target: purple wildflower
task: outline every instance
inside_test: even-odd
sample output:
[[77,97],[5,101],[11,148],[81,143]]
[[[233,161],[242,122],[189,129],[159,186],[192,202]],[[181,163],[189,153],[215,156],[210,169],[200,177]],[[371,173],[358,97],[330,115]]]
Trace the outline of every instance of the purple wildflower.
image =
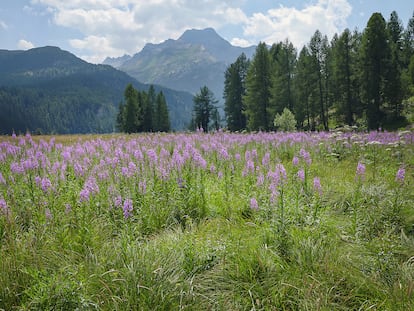
[[70,204],[68,203],[66,203],[65,206],[65,214],[69,214],[72,210],[72,208]]
[[297,173],[297,176],[303,183],[305,179],[305,173],[304,169],[300,169]]
[[6,184],[6,181],[1,172],[0,173],[0,184]]
[[0,211],[6,215],[8,215],[9,211],[9,209],[7,205],[7,203],[4,198],[0,198]]
[[364,180],[365,178],[365,174],[366,168],[364,164],[360,162],[359,161],[357,166],[356,173],[356,179]]
[[41,188],[44,193],[47,193],[52,186],[51,182],[47,177],[43,177],[45,178],[42,178],[41,183]]
[[45,214],[46,220],[50,220],[49,221],[53,219],[53,216],[49,208],[46,208],[45,210]]
[[310,165],[312,162],[309,152],[308,153],[305,149],[301,148],[303,149],[300,149],[300,156],[303,158],[307,165]]
[[124,217],[125,219],[129,218],[132,214],[133,208],[133,203],[131,199],[125,199],[123,206],[123,211]]
[[264,180],[264,176],[261,172],[257,177],[257,185],[259,188],[262,184],[263,186]]
[[322,188],[321,184],[320,179],[319,177],[315,177],[313,181],[313,185],[314,191],[318,192],[320,196],[322,193]]
[[83,188],[80,192],[80,202],[84,202],[89,201],[90,194],[90,190],[89,192],[88,188]]
[[257,200],[255,198],[251,198],[250,201],[250,208],[253,210],[259,210],[259,208]]
[[403,183],[405,178],[405,169],[402,167],[400,167],[396,174],[395,180],[398,182]]
[[295,166],[297,166],[299,163],[299,158],[296,156],[294,156],[292,160],[292,164]]

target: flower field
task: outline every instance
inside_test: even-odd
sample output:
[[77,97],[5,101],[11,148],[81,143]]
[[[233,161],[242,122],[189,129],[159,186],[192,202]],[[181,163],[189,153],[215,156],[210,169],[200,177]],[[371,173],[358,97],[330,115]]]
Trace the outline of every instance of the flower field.
[[260,133],[248,134],[212,133],[41,137],[22,136],[2,137],[0,142],[0,310],[411,310],[414,306],[414,131],[401,132],[343,133]]

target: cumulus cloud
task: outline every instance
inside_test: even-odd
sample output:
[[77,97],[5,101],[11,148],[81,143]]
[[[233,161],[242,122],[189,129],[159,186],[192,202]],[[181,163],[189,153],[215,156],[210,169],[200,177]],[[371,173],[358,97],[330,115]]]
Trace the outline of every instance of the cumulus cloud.
[[17,48],[21,50],[26,50],[31,49],[35,47],[33,43],[29,41],[27,41],[23,39],[19,40],[17,44]]
[[319,30],[330,37],[335,33],[342,31],[346,24],[346,19],[350,16],[352,9],[351,5],[345,0],[318,0],[315,4],[309,5],[303,9],[299,10],[293,7],[281,7],[269,10],[265,14],[261,13],[256,13],[251,16],[244,27],[244,34],[247,38],[256,39],[267,42],[269,44],[276,42],[282,41],[287,38],[298,48],[307,43],[316,30]]
[[51,14],[51,19],[56,25],[76,29],[84,36],[70,39],[70,45],[74,48],[79,50],[79,54],[84,54],[83,58],[100,62],[107,56],[115,57],[126,54],[133,54],[141,50],[146,43],[159,43],[170,38],[175,39],[187,29],[212,27],[218,30],[228,27],[239,30],[229,38],[232,43],[239,46],[246,46],[264,41],[269,44],[289,38],[297,47],[307,42],[317,28],[324,34],[331,35],[340,30],[352,10],[347,0],[320,0],[300,10],[293,7],[280,7],[261,12],[257,12],[248,16],[243,10],[244,0],[145,0],[31,0],[31,6],[43,6],[45,11]]

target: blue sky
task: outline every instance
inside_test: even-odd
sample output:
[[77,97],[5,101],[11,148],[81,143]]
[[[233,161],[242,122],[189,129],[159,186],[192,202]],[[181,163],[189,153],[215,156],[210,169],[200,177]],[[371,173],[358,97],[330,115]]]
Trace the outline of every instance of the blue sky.
[[288,39],[298,48],[306,44],[317,29],[331,38],[334,33],[339,33],[346,28],[362,30],[373,12],[381,12],[387,21],[392,11],[396,10],[405,28],[409,19],[413,16],[414,6],[411,1],[405,0],[390,1],[386,0],[204,0],[197,1],[192,0],[0,0],[0,49],[24,49],[49,45],[58,46],[73,53],[82,58],[98,64],[107,56],[115,57],[139,52],[146,43],[158,43],[170,38],[176,39],[187,29],[213,27],[224,38],[236,45],[245,46],[264,41],[269,44]]

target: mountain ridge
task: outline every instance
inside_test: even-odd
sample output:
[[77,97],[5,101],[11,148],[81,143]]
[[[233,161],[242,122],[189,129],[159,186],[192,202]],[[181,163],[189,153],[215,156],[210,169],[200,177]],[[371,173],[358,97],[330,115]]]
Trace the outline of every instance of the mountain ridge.
[[[220,100],[223,94],[224,80],[224,73],[227,67],[237,59],[240,54],[245,53],[248,58],[251,58],[255,51],[255,46],[245,48],[233,46],[226,40],[217,34],[213,28],[206,28],[204,29],[191,29],[187,30],[177,39],[168,39],[158,44],[149,43],[145,45],[143,49],[129,58],[124,62],[119,62],[117,68],[127,73],[138,80],[145,83],[152,83],[165,86],[173,89],[185,91],[194,94],[198,92],[200,88],[205,85],[212,90],[216,98]],[[109,60],[105,59],[104,64],[110,64]]]

